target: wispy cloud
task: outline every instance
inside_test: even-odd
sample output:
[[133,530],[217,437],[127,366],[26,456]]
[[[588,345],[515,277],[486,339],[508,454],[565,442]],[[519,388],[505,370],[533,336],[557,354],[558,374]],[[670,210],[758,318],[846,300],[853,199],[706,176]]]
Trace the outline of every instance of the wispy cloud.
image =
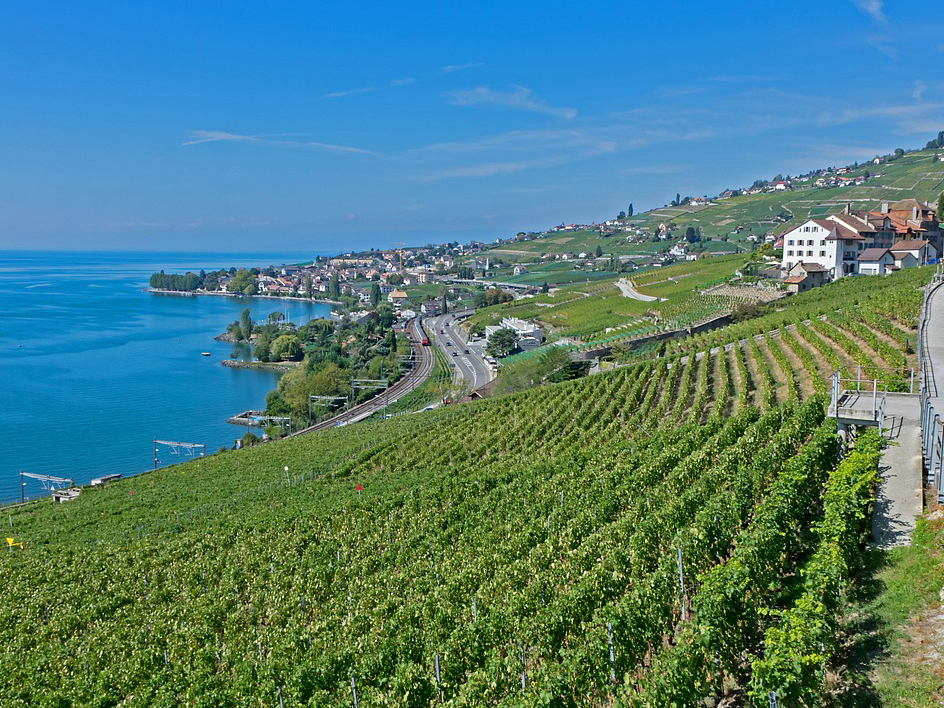
[[912,94],[915,101],[919,101],[923,100],[923,96],[926,90],[926,85],[923,81],[919,80],[915,80],[914,88]]
[[459,106],[482,105],[494,105],[557,116],[567,119],[573,119],[577,114],[577,110],[573,108],[548,106],[543,100],[536,97],[530,89],[516,84],[510,91],[498,91],[483,87],[462,91],[451,92],[452,104]]
[[476,165],[451,168],[429,173],[423,176],[423,181],[433,181],[441,179],[468,178],[480,178],[511,174],[538,167],[551,167],[563,164],[565,160],[560,157],[535,160],[513,161],[502,161],[488,162]]
[[887,18],[884,13],[883,4],[883,0],[851,0],[854,5],[862,12],[878,23],[883,24],[887,24]]
[[408,85],[413,83],[417,80],[413,77],[403,77],[405,78],[394,79],[389,82],[389,87],[396,87]]
[[900,51],[898,47],[887,42],[885,37],[880,36],[878,37],[871,37],[866,39],[866,43],[878,51],[892,61],[898,61],[900,57]]
[[330,152],[374,155],[379,154],[369,150],[355,147],[314,141],[287,140],[261,135],[247,135],[235,134],[224,131],[202,130],[188,132],[187,139],[180,145],[187,146],[213,142],[231,142],[267,145],[286,148],[305,149],[312,149]]
[[332,92],[323,95],[326,98],[336,98],[372,92],[376,90],[376,87],[371,86],[359,88]]
[[921,103],[881,106],[870,108],[847,109],[821,114],[818,121],[821,125],[841,125],[856,122],[884,119],[895,123],[900,130],[911,133],[922,132],[916,127],[926,125],[929,120],[934,119],[940,121],[944,112],[944,103],[940,102],[930,103]]
[[444,75],[468,69],[481,67],[486,64],[483,62],[472,62],[468,63],[443,66],[439,72]]

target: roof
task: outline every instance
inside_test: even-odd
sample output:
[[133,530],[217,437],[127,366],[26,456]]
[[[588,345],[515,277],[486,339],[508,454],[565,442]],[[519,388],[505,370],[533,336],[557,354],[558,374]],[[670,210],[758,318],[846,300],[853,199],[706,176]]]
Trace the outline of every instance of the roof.
[[791,276],[787,278],[782,281],[787,284],[798,284],[805,280],[807,276]]
[[[827,220],[822,220],[832,224],[836,231],[836,236],[830,236],[826,238],[829,240],[835,240],[839,239],[848,240],[866,240],[860,233],[860,227],[854,224],[854,221],[862,221],[857,219],[850,219],[848,215],[833,215]],[[869,233],[875,232],[872,227],[862,229]]]
[[801,262],[797,264],[807,273],[827,272],[827,269],[825,267],[817,263]]
[[934,210],[930,205],[921,202],[913,198],[907,198],[898,201],[890,205],[890,210],[902,211],[903,210],[910,210],[915,207],[924,210]]
[[892,245],[891,250],[895,251],[914,250],[919,250],[928,245],[929,242],[925,240],[901,240]]
[[394,289],[390,294],[390,296],[395,297],[401,297],[405,298],[409,296],[408,295],[407,293],[398,289]]
[[880,248],[874,247],[863,250],[858,256],[857,261],[868,261],[873,262],[878,261],[889,252],[887,248]]

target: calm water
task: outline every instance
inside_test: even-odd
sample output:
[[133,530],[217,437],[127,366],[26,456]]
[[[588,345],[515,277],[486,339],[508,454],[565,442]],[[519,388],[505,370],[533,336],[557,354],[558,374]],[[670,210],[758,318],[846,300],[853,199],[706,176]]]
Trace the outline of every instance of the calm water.
[[[0,479],[0,502],[19,497],[19,470],[72,478],[78,483],[108,473],[132,474],[153,466],[153,438],[206,443],[208,453],[231,444],[247,430],[224,422],[234,413],[263,406],[265,394],[276,385],[276,373],[223,368],[219,363],[233,351],[233,345],[212,340],[248,306],[257,320],[278,309],[296,323],[330,314],[329,305],[219,297],[170,297],[141,292],[152,272],[164,268],[167,272],[308,261],[314,254],[225,255],[221,254],[0,252]],[[39,482],[28,483],[27,496],[41,494]],[[180,461],[167,450],[160,455],[164,463]]]

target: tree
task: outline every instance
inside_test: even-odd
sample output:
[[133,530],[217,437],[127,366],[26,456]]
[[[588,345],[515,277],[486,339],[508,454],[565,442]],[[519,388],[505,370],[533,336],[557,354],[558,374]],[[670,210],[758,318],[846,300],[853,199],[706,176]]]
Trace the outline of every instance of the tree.
[[492,333],[486,346],[486,354],[497,358],[508,356],[517,347],[518,337],[517,332],[509,328],[503,327]]
[[627,216],[631,218],[632,217],[634,216],[634,207],[632,203],[630,203],[627,210]]
[[620,211],[617,218],[619,220],[624,220],[627,216],[625,211]]
[[270,340],[267,338],[261,338],[259,342],[253,351],[253,354],[256,359],[261,362],[267,362],[271,360],[271,351]]
[[233,275],[231,280],[227,287],[227,292],[237,293],[241,293],[245,295],[253,295],[257,293],[256,277],[249,271],[245,269],[241,269]]
[[268,315],[268,324],[273,325],[279,326],[285,319],[285,315],[281,312],[273,312]]
[[373,306],[376,307],[380,301],[382,293],[378,282],[373,282],[371,287],[370,296],[370,301]]
[[336,300],[340,298],[341,294],[339,279],[337,273],[333,273],[330,279],[329,286],[329,294],[331,298]]
[[937,206],[936,217],[939,222],[944,222],[944,191],[939,196],[937,202]]
[[598,244],[595,250],[595,255],[597,258],[602,257],[603,253],[602,247]]
[[297,361],[301,359],[303,352],[298,338],[294,335],[285,334],[280,336],[272,343],[270,355],[273,360],[284,360]]
[[253,324],[249,308],[245,308],[242,312],[240,318],[240,326],[242,334],[242,338],[248,339],[252,336],[253,330]]
[[545,281],[542,286],[541,288],[541,292],[544,293],[548,293],[550,288],[549,289],[549,284]]

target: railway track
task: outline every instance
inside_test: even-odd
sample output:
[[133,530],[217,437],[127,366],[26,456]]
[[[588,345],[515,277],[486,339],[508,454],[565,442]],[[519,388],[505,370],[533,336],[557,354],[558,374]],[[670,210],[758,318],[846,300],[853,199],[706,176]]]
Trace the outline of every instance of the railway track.
[[290,437],[335,427],[340,424],[356,422],[368,417],[412,391],[426,380],[432,372],[434,361],[434,353],[431,346],[424,346],[420,343],[425,336],[422,325],[422,318],[418,317],[410,321],[407,327],[411,337],[414,362],[412,370],[387,389],[368,400],[349,409],[335,416],[292,434]]

